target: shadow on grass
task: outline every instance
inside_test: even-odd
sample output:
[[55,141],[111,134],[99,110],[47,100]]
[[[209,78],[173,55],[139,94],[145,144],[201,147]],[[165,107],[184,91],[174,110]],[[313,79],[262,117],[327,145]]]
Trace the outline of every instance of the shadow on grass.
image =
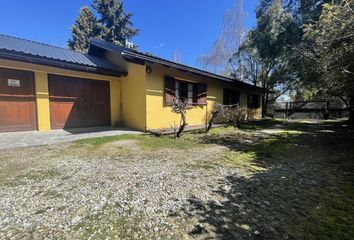
[[[184,212],[191,217],[196,217],[199,223],[189,234],[195,237],[207,238],[211,236],[220,239],[354,239],[354,198],[353,181],[354,151],[353,147],[354,141],[353,128],[346,127],[342,122],[306,123],[292,123],[276,122],[277,127],[287,130],[299,131],[303,134],[269,134],[265,137],[261,135],[244,139],[231,134],[227,134],[220,136],[206,136],[203,142],[223,145],[234,151],[253,154],[252,164],[262,167],[264,170],[256,170],[245,176],[235,174],[219,180],[214,192],[221,201],[205,201],[194,197],[189,199],[190,204],[185,207]],[[255,124],[253,130],[262,128]],[[268,128],[274,127],[274,124],[267,124]]]

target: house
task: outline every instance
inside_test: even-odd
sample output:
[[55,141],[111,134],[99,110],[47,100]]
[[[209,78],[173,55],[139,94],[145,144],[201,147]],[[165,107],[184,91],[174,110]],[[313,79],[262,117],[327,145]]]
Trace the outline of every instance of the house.
[[172,99],[177,96],[190,102],[192,107],[187,114],[187,121],[190,126],[197,126],[204,125],[209,118],[215,103],[234,104],[239,103],[248,107],[247,114],[248,119],[261,119],[261,100],[262,89],[246,83],[173,62],[133,50],[95,39],[91,40],[88,54],[83,54],[66,49],[0,34],[0,132],[35,130],[44,131],[55,129],[103,126],[124,126],[139,130],[150,130],[170,128],[180,123],[180,117],[176,114],[172,113],[170,105]]

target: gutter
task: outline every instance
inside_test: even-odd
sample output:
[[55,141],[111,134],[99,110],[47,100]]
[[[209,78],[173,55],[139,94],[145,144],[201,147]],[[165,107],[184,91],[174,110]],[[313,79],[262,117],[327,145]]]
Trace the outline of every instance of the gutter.
[[111,69],[99,68],[93,67],[77,64],[70,63],[58,60],[52,60],[45,58],[33,56],[29,56],[24,54],[20,54],[17,52],[5,51],[1,50],[3,51],[0,51],[0,58],[17,61],[48,66],[77,71],[92,73],[101,74],[99,75],[116,76],[118,77],[125,76],[129,73],[125,72],[117,71]]
[[259,90],[264,91],[264,89],[260,87],[249,84],[238,80],[226,77],[205,71],[191,67],[185,65],[172,62],[159,58],[139,53],[127,51],[123,51],[122,53],[123,57],[125,57],[129,62],[129,59],[137,59],[145,61],[151,63],[155,63],[160,64],[167,67],[175,68],[179,70],[196,74],[227,82],[232,83],[238,84],[248,88],[251,88]]

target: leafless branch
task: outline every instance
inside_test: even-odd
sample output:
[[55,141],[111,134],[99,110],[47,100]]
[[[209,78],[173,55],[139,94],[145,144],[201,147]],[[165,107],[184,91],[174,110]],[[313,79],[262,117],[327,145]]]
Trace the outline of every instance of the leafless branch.
[[175,97],[173,100],[172,108],[172,112],[176,113],[181,115],[181,121],[179,129],[176,133],[175,135],[178,139],[180,137],[184,130],[187,125],[186,116],[186,111],[192,107],[188,104],[188,101],[185,101],[179,98]]
[[229,105],[215,104],[214,109],[212,112],[212,115],[210,119],[207,127],[206,132],[210,132],[209,131],[217,118],[221,118],[222,123],[223,122],[233,122],[234,125],[238,127],[239,122],[243,119],[246,115],[247,108],[238,104],[233,105]]
[[346,69],[343,69],[343,72],[346,73],[353,75],[354,75],[354,73]]
[[230,68],[232,68],[229,63],[229,61],[233,55],[238,49],[246,38],[247,33],[246,29],[244,25],[245,16],[243,10],[243,0],[236,0],[236,4],[234,8],[227,10],[223,18],[221,30],[218,37],[214,43],[209,51],[205,54],[199,57],[197,64],[205,70],[216,73],[226,75],[230,75]]

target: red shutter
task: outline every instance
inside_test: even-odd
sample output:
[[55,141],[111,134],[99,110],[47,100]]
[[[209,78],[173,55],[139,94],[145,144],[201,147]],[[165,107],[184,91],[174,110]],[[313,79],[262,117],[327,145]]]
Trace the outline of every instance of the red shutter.
[[207,105],[207,84],[201,83],[199,83],[195,85],[196,89],[196,100],[197,105]]
[[173,100],[175,96],[175,79],[170,77],[166,77],[165,80],[165,102],[168,106],[169,105],[173,104]]
[[198,100],[197,95],[198,94],[197,89],[197,85],[199,84],[194,83],[193,86],[193,105],[197,105]]

